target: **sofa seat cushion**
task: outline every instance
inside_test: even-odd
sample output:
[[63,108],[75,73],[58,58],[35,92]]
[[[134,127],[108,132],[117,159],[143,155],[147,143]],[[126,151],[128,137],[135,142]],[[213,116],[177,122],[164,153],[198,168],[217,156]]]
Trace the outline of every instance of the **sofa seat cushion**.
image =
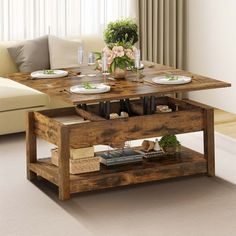
[[45,94],[33,89],[18,83],[9,79],[1,78],[0,79],[0,112],[7,111],[22,109],[44,106],[48,104],[48,96]]

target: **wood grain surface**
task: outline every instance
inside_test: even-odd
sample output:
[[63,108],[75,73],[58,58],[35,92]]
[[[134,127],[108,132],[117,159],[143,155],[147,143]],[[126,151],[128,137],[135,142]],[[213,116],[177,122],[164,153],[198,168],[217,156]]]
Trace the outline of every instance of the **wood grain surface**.
[[[133,114],[138,111],[138,115],[132,115],[131,117],[118,119],[107,120],[97,114],[99,112],[98,108],[99,104],[86,106],[86,110],[77,107],[57,109],[34,112],[35,116],[35,133],[40,137],[56,145],[58,145],[60,138],[59,130],[63,125],[54,118],[67,115],[76,115],[91,121],[88,123],[81,123],[66,125],[67,129],[69,130],[70,144],[71,148],[77,148],[88,147],[100,144],[106,144],[115,146],[128,140],[133,140],[143,138],[148,138],[160,136],[173,133],[175,134],[191,132],[203,130],[204,126],[204,122],[203,115],[204,111],[200,104],[197,106],[191,104],[191,101],[183,101],[167,97],[161,97],[157,99],[157,104],[167,104],[172,108],[173,112],[169,113],[157,114],[141,115],[143,107],[138,106],[143,100],[138,100],[130,101],[131,114]],[[110,104],[112,112],[118,112],[120,102],[114,102]]]
[[[130,164],[112,167],[101,166],[101,171],[75,175],[70,175],[70,193],[81,192],[127,185],[141,183],[149,181],[156,181],[156,180],[172,178],[197,174],[205,174],[207,171],[207,164],[203,155],[199,153],[184,147],[183,146],[181,152],[177,157],[163,158],[163,160],[143,160],[143,162],[135,164]],[[32,163],[29,165],[29,169],[58,186],[58,167],[52,165],[50,159],[42,159],[36,163]]]
[[[76,74],[78,73],[70,69],[68,77],[53,79],[32,79],[28,73],[16,73],[8,76],[13,80],[47,94],[65,101],[70,104],[80,106],[70,108],[54,109],[29,113],[27,125],[27,171],[29,180],[35,178],[36,174],[50,181],[59,187],[59,199],[64,200],[70,199],[70,193],[80,192],[113,187],[190,175],[206,173],[210,176],[214,176],[214,128],[213,109],[205,105],[191,101],[164,97],[158,95],[208,89],[230,87],[228,83],[157,64],[152,64],[145,62],[145,67],[143,71],[144,83],[132,82],[135,76],[134,72],[129,72],[125,80],[106,81],[111,85],[111,91],[107,93],[84,95],[74,94],[69,91],[71,86],[81,84],[85,82],[103,82],[102,76],[91,77],[87,74],[94,73],[93,67],[80,67],[82,74],[88,75],[80,79]],[[165,135],[191,132],[204,130],[204,155],[184,147],[176,158],[158,161],[153,160],[149,161],[145,160],[141,163],[108,168],[102,166],[101,171],[93,173],[74,175],[69,175],[69,148],[87,147],[99,144],[106,144],[115,146],[130,140],[155,137]],[[59,150],[59,167],[54,166],[50,163],[50,159],[41,161],[36,159],[36,136],[58,146]],[[158,75],[170,75],[170,74],[191,76],[192,83],[181,85],[158,85],[152,83],[152,78]],[[89,122],[64,125],[56,119],[57,117],[74,115],[91,121]],[[109,113],[114,112],[119,113],[125,107],[131,117],[113,120],[109,120]],[[155,105],[167,105],[172,109],[172,113],[155,114]]]
[[[157,95],[171,93],[175,93],[192,91],[210,89],[228,87],[231,85],[225,82],[194,74],[184,71],[157,64],[149,68],[150,62],[144,62],[145,67],[143,71],[144,79],[144,83],[132,82],[135,76],[135,72],[129,71],[127,74],[127,78],[123,80],[108,81],[111,87],[111,91],[103,94],[89,94],[91,95],[74,94],[69,91],[71,86],[82,84],[85,82],[103,82],[103,78],[99,72],[94,70],[94,67],[85,66],[80,69],[83,74],[87,75],[93,73],[97,73],[97,77],[92,77],[86,76],[82,78],[78,77],[76,72],[70,69],[68,76],[63,78],[49,79],[32,79],[29,73],[17,73],[8,75],[8,78],[47,94],[52,97],[56,97],[72,105],[105,101],[146,96]],[[169,75],[171,74],[184,75],[192,77],[192,82],[184,85],[159,85],[152,83],[152,78],[159,75]]]

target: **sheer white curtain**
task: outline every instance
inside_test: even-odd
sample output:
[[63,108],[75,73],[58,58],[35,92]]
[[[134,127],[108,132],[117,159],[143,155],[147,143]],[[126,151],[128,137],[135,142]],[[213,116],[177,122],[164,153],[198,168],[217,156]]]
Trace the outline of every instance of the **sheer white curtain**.
[[129,17],[135,18],[136,12],[136,0],[0,0],[0,40],[17,40],[34,38],[49,33],[60,36],[94,34],[102,34],[105,25],[111,21],[122,18]]

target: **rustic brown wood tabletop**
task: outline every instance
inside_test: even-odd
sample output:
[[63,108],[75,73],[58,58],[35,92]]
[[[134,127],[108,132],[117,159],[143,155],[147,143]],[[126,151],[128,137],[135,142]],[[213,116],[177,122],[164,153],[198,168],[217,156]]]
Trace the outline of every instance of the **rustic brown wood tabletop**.
[[[144,70],[142,70],[143,78],[143,83],[133,82],[134,77],[136,76],[134,72],[130,71],[127,72],[127,78],[113,81],[108,80],[108,84],[110,84],[111,88],[110,92],[99,94],[92,94],[86,95],[70,93],[70,87],[76,85],[86,82],[103,82],[103,78],[99,72],[94,70],[94,67],[85,66],[80,69],[81,73],[87,75],[93,73],[97,74],[96,78],[87,76],[80,78],[82,77],[77,76],[77,71],[70,70],[68,76],[63,78],[45,79],[32,79],[29,73],[16,73],[8,75],[8,78],[32,88],[47,94],[53,97],[57,97],[66,102],[72,105],[105,101],[109,101],[119,99],[147,96],[158,95],[170,93],[176,93],[200,90],[212,89],[217,88],[230,87],[230,84],[225,82],[198,75],[185,71],[168,67],[166,66],[149,62],[144,62]],[[177,85],[159,85],[152,82],[152,78],[159,75],[169,75],[169,74],[190,76],[193,80],[189,84]]]

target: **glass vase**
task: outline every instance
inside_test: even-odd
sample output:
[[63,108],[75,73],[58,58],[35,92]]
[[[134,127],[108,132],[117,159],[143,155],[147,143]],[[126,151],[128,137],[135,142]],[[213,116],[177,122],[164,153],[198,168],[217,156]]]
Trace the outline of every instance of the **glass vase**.
[[127,73],[126,69],[122,69],[118,67],[116,67],[113,73],[113,77],[116,79],[125,79],[126,75],[126,71]]

